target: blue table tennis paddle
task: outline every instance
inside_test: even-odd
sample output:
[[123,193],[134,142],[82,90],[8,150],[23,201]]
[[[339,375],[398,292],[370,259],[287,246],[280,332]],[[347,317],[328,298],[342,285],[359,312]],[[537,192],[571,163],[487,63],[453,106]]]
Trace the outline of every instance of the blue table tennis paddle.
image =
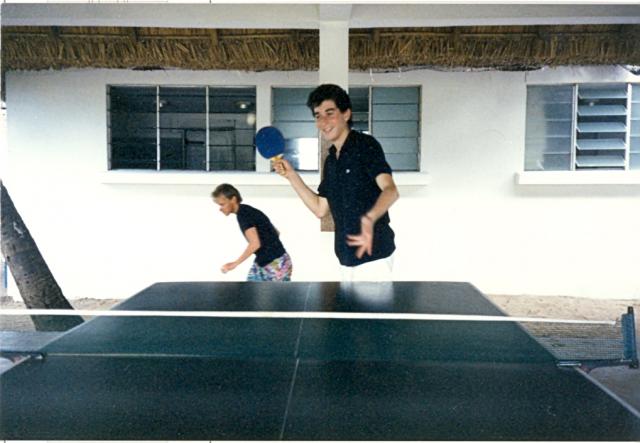
[[256,133],[255,142],[256,147],[261,156],[267,159],[280,158],[284,152],[285,146],[285,140],[280,130],[272,126],[267,126],[262,128]]

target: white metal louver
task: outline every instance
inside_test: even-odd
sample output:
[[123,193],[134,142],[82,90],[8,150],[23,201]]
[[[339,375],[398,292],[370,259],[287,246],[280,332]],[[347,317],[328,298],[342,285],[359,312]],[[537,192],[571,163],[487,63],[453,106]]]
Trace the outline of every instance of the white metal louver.
[[627,114],[629,98],[628,84],[615,84],[613,85],[578,85],[577,94],[577,104],[575,150],[575,169],[625,169],[628,155],[628,121]]

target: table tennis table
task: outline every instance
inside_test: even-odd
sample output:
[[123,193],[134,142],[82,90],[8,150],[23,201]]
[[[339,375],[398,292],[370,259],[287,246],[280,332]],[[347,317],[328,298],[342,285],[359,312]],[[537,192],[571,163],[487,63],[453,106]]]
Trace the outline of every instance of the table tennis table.
[[[40,358],[27,358],[0,376],[0,439],[59,440],[468,440],[640,441],[640,415],[582,370],[558,367],[556,359],[517,323],[498,321],[409,320],[325,318],[145,317],[98,316],[65,333],[38,351]],[[115,310],[223,312],[328,313],[413,313],[506,316],[469,283],[445,282],[345,283],[327,282],[254,283],[250,282],[183,282],[157,283],[115,306]]]

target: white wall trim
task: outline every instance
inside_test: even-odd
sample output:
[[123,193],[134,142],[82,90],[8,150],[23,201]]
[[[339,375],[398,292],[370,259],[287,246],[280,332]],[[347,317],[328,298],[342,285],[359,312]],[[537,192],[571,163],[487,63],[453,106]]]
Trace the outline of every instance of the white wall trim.
[[[103,184],[146,184],[169,185],[213,185],[227,182],[242,185],[289,186],[289,182],[275,173],[265,172],[210,172],[188,171],[169,171],[113,170],[100,173],[99,182]],[[397,172],[392,175],[397,186],[425,186],[431,183],[431,179],[429,173],[415,172]],[[304,172],[300,174],[304,182],[310,186],[317,186],[320,182],[320,174],[315,172]]]
[[[213,185],[223,183],[232,183],[240,185],[258,185],[289,186],[288,181],[275,173],[265,172],[210,172],[188,171],[123,171],[106,171],[101,174],[100,182],[104,184],[127,184],[190,185]],[[310,185],[316,185],[320,182],[318,173],[301,173],[304,182]]]
[[516,183],[519,185],[640,185],[640,171],[541,171],[524,171],[515,174]]

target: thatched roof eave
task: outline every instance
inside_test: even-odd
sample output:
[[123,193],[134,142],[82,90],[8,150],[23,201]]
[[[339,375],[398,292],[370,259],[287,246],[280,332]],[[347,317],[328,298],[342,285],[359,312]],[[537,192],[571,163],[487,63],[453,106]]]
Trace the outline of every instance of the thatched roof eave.
[[[281,70],[317,70],[319,62],[319,34],[317,30],[301,29],[199,29],[100,27],[2,27],[2,71],[80,68],[140,69],[240,70],[249,71]],[[352,70],[383,71],[414,68],[420,66],[451,70],[470,69],[528,70],[546,66],[575,65],[640,65],[640,25],[563,25],[559,26],[484,26],[480,27],[351,29],[349,37],[349,65]]]

